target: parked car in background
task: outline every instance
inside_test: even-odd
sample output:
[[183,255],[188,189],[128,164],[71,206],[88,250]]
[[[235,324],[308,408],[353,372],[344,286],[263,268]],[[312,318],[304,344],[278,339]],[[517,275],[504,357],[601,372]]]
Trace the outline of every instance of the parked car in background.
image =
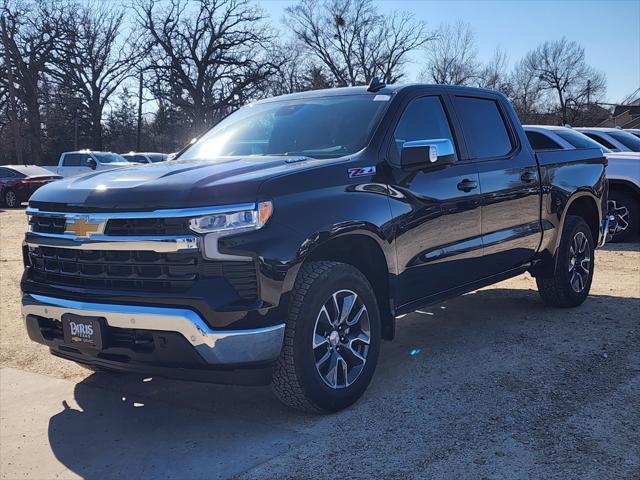
[[640,129],[625,129],[624,131],[628,132],[639,138],[640,138]]
[[5,206],[12,208],[18,207],[22,202],[26,202],[34,191],[46,184],[63,177],[53,174],[48,170],[42,167],[33,165],[4,165],[0,167],[0,203]]
[[117,153],[85,150],[62,153],[59,160],[58,166],[50,169],[59,175],[65,177],[80,175],[96,170],[105,170],[132,166],[132,163]]
[[130,152],[121,155],[128,161],[135,163],[155,163],[162,162],[167,160],[169,155],[163,153],[151,152]]
[[[608,160],[608,166],[606,171],[609,184],[609,212],[617,218],[615,224],[610,230],[612,241],[627,241],[638,233],[640,225],[640,153],[630,152],[613,152],[607,148],[602,146],[602,150]],[[592,148],[601,146],[596,142],[584,134],[567,127],[526,125],[523,127],[530,142],[535,151],[570,150],[581,148]]]
[[583,133],[600,144],[615,152],[640,152],[640,138],[627,131],[616,128],[593,128],[574,128],[579,132]]

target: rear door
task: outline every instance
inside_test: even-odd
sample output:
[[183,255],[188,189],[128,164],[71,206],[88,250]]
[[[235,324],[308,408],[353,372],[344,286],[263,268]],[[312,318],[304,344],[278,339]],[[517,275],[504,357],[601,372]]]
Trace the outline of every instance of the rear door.
[[538,248],[541,238],[540,205],[540,184],[537,163],[530,149],[525,145],[526,137],[520,138],[512,123],[516,117],[506,110],[499,97],[489,94],[465,95],[454,95],[452,99],[456,107],[456,114],[462,127],[469,155],[469,159],[478,169],[482,199],[482,210],[483,271],[487,276],[501,273],[520,266],[531,260]]

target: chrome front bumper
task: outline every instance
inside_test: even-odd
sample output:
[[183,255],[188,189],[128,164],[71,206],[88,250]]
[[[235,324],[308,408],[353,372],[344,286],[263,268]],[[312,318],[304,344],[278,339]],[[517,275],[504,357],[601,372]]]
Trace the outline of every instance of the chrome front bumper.
[[61,320],[63,314],[70,313],[81,315],[103,317],[109,326],[132,329],[178,332],[187,340],[208,364],[215,365],[252,363],[273,360],[278,357],[283,343],[285,325],[281,324],[267,327],[247,330],[212,330],[197,313],[185,309],[104,304],[81,302],[33,294],[24,294],[22,301],[22,315],[25,320],[29,314],[52,319]]

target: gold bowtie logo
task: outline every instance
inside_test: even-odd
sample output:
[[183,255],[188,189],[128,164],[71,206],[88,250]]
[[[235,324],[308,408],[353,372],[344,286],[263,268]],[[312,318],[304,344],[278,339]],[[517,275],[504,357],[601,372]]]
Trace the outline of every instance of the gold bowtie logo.
[[73,220],[67,220],[65,233],[72,233],[79,237],[88,237],[94,233],[99,231],[101,227],[101,223],[89,223],[89,221],[84,219],[75,219]]

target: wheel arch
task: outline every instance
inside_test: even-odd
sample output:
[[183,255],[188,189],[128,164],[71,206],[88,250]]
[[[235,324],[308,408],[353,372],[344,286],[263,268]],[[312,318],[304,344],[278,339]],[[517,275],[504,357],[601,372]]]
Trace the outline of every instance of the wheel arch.
[[[362,272],[371,285],[375,293],[381,319],[382,333],[382,338],[386,340],[392,340],[395,334],[395,316],[393,315],[391,274],[387,257],[378,240],[374,239],[370,234],[362,233],[350,233],[330,238],[306,250],[298,266],[300,267],[306,262],[322,260],[327,260],[341,262],[352,266]],[[293,285],[298,274],[301,268],[297,268],[288,283]]]

